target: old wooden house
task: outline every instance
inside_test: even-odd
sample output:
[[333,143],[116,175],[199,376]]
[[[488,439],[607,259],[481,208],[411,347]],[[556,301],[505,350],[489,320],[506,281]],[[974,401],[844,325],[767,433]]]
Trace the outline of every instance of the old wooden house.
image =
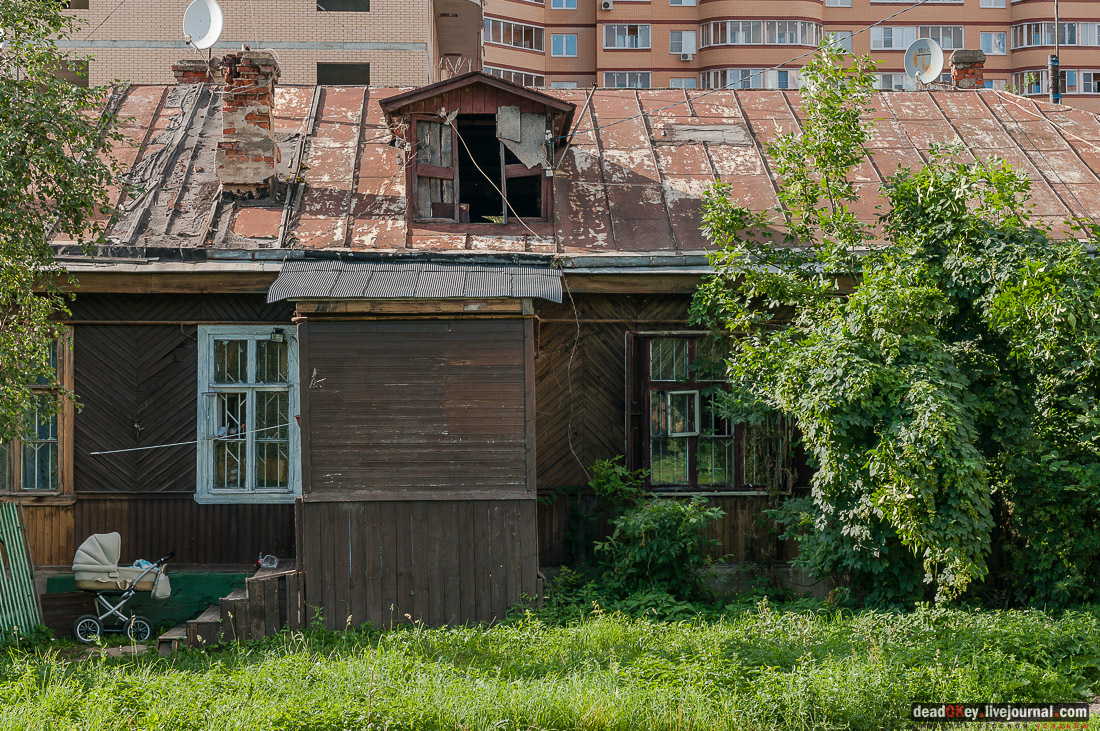
[[[4,450],[3,499],[23,503],[34,561],[41,573],[67,571],[77,545],[91,533],[120,531],[126,556],[151,558],[175,549],[175,572],[254,566],[258,552],[296,560],[291,590],[334,627],[415,617],[434,623],[491,620],[539,589],[539,569],[568,560],[568,501],[552,497],[584,482],[592,462],[625,453],[633,466],[649,468],[652,489],[708,495],[728,513],[714,535],[738,561],[783,556],[785,549],[756,520],[769,495],[806,485],[807,472],[787,457],[787,435],[727,423],[708,406],[715,384],[692,366],[699,340],[686,318],[690,295],[708,268],[698,219],[703,192],[718,177],[754,209],[778,202],[764,143],[800,123],[797,92],[735,90],[531,90],[477,72],[419,89],[278,86],[278,62],[263,52],[245,52],[224,63],[218,83],[209,83],[202,65],[180,63],[177,85],[121,88],[112,99],[126,143],[116,149],[134,191],[115,191],[108,243],[92,259],[62,240],[56,250],[80,282],[71,317],[72,340],[58,350],[59,374],[81,401]],[[991,91],[884,93],[875,98],[873,153],[860,169],[863,215],[874,216],[875,187],[900,165],[920,165],[930,144],[958,140],[975,156],[1001,156],[1031,173],[1038,214],[1058,219],[1100,206],[1100,123],[1094,115]]]

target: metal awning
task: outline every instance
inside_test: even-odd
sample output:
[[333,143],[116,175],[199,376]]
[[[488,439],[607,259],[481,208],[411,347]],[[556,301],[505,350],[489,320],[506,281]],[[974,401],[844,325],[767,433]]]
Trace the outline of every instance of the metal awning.
[[508,264],[480,264],[456,262],[419,262],[318,260],[314,261],[286,261],[268,292],[267,302],[308,299],[410,299],[483,298],[539,298],[558,303],[562,301],[561,271],[547,266]]

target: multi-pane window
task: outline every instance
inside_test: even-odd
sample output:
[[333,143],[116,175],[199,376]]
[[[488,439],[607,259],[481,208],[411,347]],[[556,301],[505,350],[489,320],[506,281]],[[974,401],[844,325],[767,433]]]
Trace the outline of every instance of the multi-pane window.
[[1006,45],[1006,32],[980,32],[980,46],[982,51],[987,55],[1005,55],[1007,50]]
[[904,50],[916,40],[916,28],[911,26],[876,26],[871,29],[871,50]]
[[1005,0],[980,0],[980,8],[1002,8],[1006,7]]
[[651,47],[650,38],[650,24],[610,24],[604,26],[604,49],[647,49]]
[[573,10],[577,9],[577,0],[551,0],[551,9],[556,9]]
[[299,440],[296,416],[298,412],[297,343],[293,328],[244,326],[199,327],[199,432],[197,501],[202,502],[278,502],[290,500],[300,492]]
[[853,53],[853,48],[852,43],[853,35],[853,31],[831,31],[825,34],[825,38],[829,44],[846,53]]
[[[1012,40],[1012,48],[1021,48],[1034,46],[1055,46],[1055,24],[1051,22],[1016,24],[1011,28]],[[1080,24],[1072,22],[1058,23],[1058,43],[1062,45],[1098,45],[1097,23],[1084,23]]]
[[718,69],[704,72],[702,77],[704,88],[713,89],[727,88],[732,89],[764,89],[764,69]]
[[670,31],[669,49],[671,54],[693,54],[697,51],[696,44],[696,31],[692,30],[687,31],[679,30]]
[[570,89],[574,89],[578,88],[578,81],[555,81],[550,84],[550,88]]
[[802,21],[767,21],[765,25],[765,43],[780,45],[795,45],[816,46],[820,43],[821,35],[821,26],[815,23]]
[[669,80],[670,88],[691,89],[697,88],[698,80],[694,77],[674,77]]
[[521,71],[498,67],[484,66],[483,69],[484,73],[489,74],[513,83],[524,86],[537,87],[543,87],[546,85],[545,76]]
[[764,87],[768,89],[778,89],[782,90],[799,88],[797,72],[793,70],[777,69],[770,69],[765,71],[764,78],[765,82]]
[[642,339],[637,352],[641,359],[637,397],[642,412],[640,460],[649,471],[649,485],[656,489],[719,491],[741,488],[786,490],[790,487],[792,458],[792,431],[784,420],[775,417],[758,426],[734,423],[723,414],[720,405],[724,389],[720,373],[711,366],[700,366],[702,345],[697,338],[655,336]]
[[916,89],[916,82],[905,73],[881,73],[877,75],[878,84],[876,88],[887,91],[911,91]]
[[918,38],[925,38],[933,40],[945,50],[954,50],[964,48],[963,42],[964,30],[963,26],[919,26]]
[[718,21],[702,23],[700,27],[699,43],[700,47],[724,45],[741,45],[762,44],[764,40],[763,21]]
[[651,88],[651,76],[650,72],[604,72],[604,87],[611,88],[637,88],[644,89]]
[[[1079,73],[1076,69],[1061,69],[1060,75],[1061,83],[1061,92],[1065,94],[1094,93],[1100,93],[1097,89],[1097,82],[1100,82],[1100,72],[1092,71]],[[1044,69],[1032,71],[1015,73],[1012,77],[1013,86],[1021,93],[1031,95],[1049,93],[1049,73]]]
[[539,51],[544,51],[544,28],[485,17],[484,22],[483,38],[485,42]]
[[852,0],[826,0],[825,5],[828,7],[852,7]]
[[48,379],[41,379],[32,388],[32,398],[18,424],[17,437],[9,443],[0,443],[0,492],[22,491],[36,493],[62,491],[62,465],[65,458],[63,441],[70,436],[61,433],[59,409],[64,406],[57,386],[70,388],[71,371],[68,342],[50,344],[49,367],[57,377]]
[[1100,94],[1100,71],[1085,71],[1081,72],[1082,79],[1080,93],[1089,94]]
[[575,57],[577,54],[577,34],[555,34],[551,36],[551,55],[557,57]]
[[696,6],[698,0],[669,0],[670,6]]

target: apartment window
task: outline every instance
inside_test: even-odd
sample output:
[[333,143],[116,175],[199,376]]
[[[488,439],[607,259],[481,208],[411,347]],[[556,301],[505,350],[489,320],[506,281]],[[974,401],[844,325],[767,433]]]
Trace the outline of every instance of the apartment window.
[[982,32],[980,35],[980,46],[982,51],[988,55],[1006,55],[1006,32]]
[[557,57],[575,57],[577,54],[577,34],[555,34],[551,36],[552,41],[551,48],[551,55]]
[[604,72],[604,87],[611,88],[637,88],[644,89],[651,88],[651,74],[648,72]]
[[66,81],[78,87],[87,88],[89,85],[88,68],[88,60],[66,60],[61,61],[55,74],[56,77]]
[[764,77],[765,81],[764,86],[768,89],[778,89],[782,90],[798,88],[797,72],[790,70],[779,70],[771,69],[765,71]]
[[577,0],[551,0],[551,9],[573,10],[577,9]]
[[71,485],[66,485],[64,465],[71,461],[72,405],[67,402],[60,402],[59,386],[66,389],[72,389],[72,370],[71,351],[67,340],[50,344],[49,365],[57,378],[42,379],[32,387],[32,399],[18,426],[17,437],[9,443],[0,443],[0,492],[51,493],[71,491]]
[[484,22],[483,37],[485,42],[538,51],[544,51],[544,28],[485,17]]
[[555,81],[550,84],[550,88],[573,89],[578,88],[578,82],[574,81]]
[[920,26],[918,34],[919,38],[926,38],[934,41],[940,45],[942,49],[947,50],[963,49],[963,37],[964,33],[963,26]]
[[610,24],[604,26],[604,49],[647,49],[651,48],[650,39],[650,25],[638,25]]
[[299,456],[297,339],[294,328],[262,326],[200,326],[198,330],[199,362],[198,422],[199,426],[197,501],[201,503],[224,502],[289,502],[301,492]]
[[1100,23],[1091,22],[1087,23],[1077,23],[1077,45],[1088,46],[1095,46],[1100,45]]
[[[1012,26],[1012,48],[1021,48],[1035,46],[1053,46],[1055,42],[1055,23],[1027,23]],[[1078,45],[1077,23],[1059,23],[1058,28],[1058,42],[1063,45]],[[1096,24],[1092,23],[1083,29],[1083,45],[1096,45]]]
[[916,28],[909,26],[876,26],[871,29],[871,50],[904,50],[916,40]]
[[692,30],[688,31],[678,31],[670,31],[669,49],[671,54],[693,54],[697,51],[696,42],[696,31]]
[[546,85],[545,76],[527,72],[497,67],[485,66],[483,68],[484,73],[495,76],[519,85],[535,87],[543,87]]
[[74,10],[85,10],[89,9],[89,0],[68,0],[65,5],[67,9]]
[[785,45],[799,45],[816,46],[820,43],[821,26],[815,23],[799,21],[767,21],[765,25],[765,40],[766,44]]
[[697,366],[697,353],[704,349],[704,341],[692,337],[636,336],[638,344],[632,348],[638,362],[631,376],[631,401],[636,404],[630,432],[641,437],[639,466],[649,469],[648,485],[656,490],[719,491],[743,489],[768,489],[790,491],[793,472],[793,430],[789,421],[776,416],[757,426],[735,423],[721,413],[717,403],[724,387],[717,369]]
[[763,43],[763,21],[718,21],[700,24],[700,47],[723,45],[747,45]]
[[984,88],[988,89],[1005,90],[1006,88],[1006,79],[984,79]]
[[980,0],[980,8],[1002,8],[1006,7],[1005,0]]
[[669,0],[670,6],[696,6],[697,3],[696,0]]
[[702,76],[704,87],[712,89],[726,88],[731,89],[764,89],[764,71],[760,69],[719,69],[705,72]]
[[339,12],[368,12],[370,8],[369,0],[317,0],[316,7],[318,11]]
[[832,31],[825,34],[825,37],[830,45],[838,48],[842,51],[849,54],[853,53],[853,48],[852,43],[853,35],[853,31]]
[[669,82],[670,88],[687,89],[695,89],[698,85],[698,80],[694,77],[672,77]]
[[826,0],[825,5],[828,7],[852,7],[852,0]]
[[877,89],[888,91],[910,91],[915,90],[916,86],[915,81],[905,73],[882,73],[877,75],[878,79]]
[[370,85],[370,63],[317,63],[317,85]]

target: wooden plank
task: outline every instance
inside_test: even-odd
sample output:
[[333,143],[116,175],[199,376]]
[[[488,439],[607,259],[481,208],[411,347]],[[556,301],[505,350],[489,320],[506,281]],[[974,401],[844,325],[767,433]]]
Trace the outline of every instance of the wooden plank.
[[489,533],[490,525],[491,503],[471,503],[471,510],[473,517],[470,528],[474,548],[472,566],[474,577],[474,620],[480,622],[490,622],[493,618],[491,597],[492,583],[492,572],[490,550],[492,538]]
[[693,294],[702,280],[702,274],[672,274],[656,272],[649,274],[584,274],[566,271],[565,275],[567,288],[575,295],[595,293],[604,294]]
[[325,618],[326,626],[333,630],[345,628],[346,612],[337,602],[338,592],[345,588],[336,584],[336,573],[341,547],[339,536],[336,526],[340,505],[333,503],[321,505],[323,518],[320,527],[320,544],[323,546],[319,576],[323,585]]
[[311,394],[313,385],[312,374],[312,358],[309,322],[305,321],[297,325],[299,346],[299,423],[302,495],[308,495],[312,490],[311,453],[312,444],[311,439]]
[[413,598],[414,586],[412,572],[413,568],[412,563],[412,508],[409,503],[395,502],[394,507],[396,536],[396,594],[395,601],[397,622],[406,622],[415,618]]
[[525,398],[524,410],[525,422],[525,451],[526,485],[527,492],[533,497],[537,490],[536,483],[537,468],[536,449],[536,437],[535,364],[534,359],[535,353],[534,320],[527,320],[524,329],[524,376]]
[[479,622],[476,597],[477,592],[475,541],[476,530],[475,521],[475,503],[461,500],[458,504],[459,519],[458,524],[458,539],[460,543],[459,557],[460,595],[459,599],[460,605],[459,622]]
[[352,525],[354,521],[355,503],[341,502],[328,505],[332,512],[331,522],[328,527],[332,541],[332,554],[329,560],[332,565],[334,587],[334,600],[330,607],[339,609],[339,629],[357,626],[358,622],[355,616],[355,604],[351,588],[351,565],[352,557],[359,549],[352,540]]
[[358,626],[370,620],[367,595],[368,594],[367,559],[369,552],[365,523],[368,503],[347,503],[346,507],[350,515],[349,538],[349,579],[348,583],[349,611],[352,617],[353,626]]
[[144,274],[121,271],[76,272],[80,295],[92,293],[112,293],[123,292],[133,294],[265,294],[277,276],[277,271],[251,271],[215,272],[203,271],[201,267],[191,267],[185,272],[163,272]]
[[508,520],[507,511],[499,502],[489,503],[489,539],[491,570],[491,596],[492,616],[494,621],[498,621],[504,618],[508,604],[507,550],[508,546]]
[[299,579],[299,575],[296,573],[287,576],[285,581],[286,601],[287,614],[286,621],[286,626],[291,630],[298,630],[303,628],[303,624],[301,596],[301,588]]
[[378,610],[380,614],[380,625],[388,628],[401,616],[395,611],[399,600],[397,574],[397,550],[398,517],[395,502],[384,502],[379,505],[380,547],[380,574]]
[[460,522],[459,502],[451,501],[439,507],[442,513],[441,524],[442,530],[436,533],[443,553],[441,590],[442,600],[442,616],[441,623],[454,624],[461,622],[460,569],[460,555],[462,548],[459,541],[459,534],[465,530]]
[[249,615],[248,636],[253,640],[262,639],[265,635],[265,623],[266,619],[264,601],[263,582],[248,578],[246,584],[248,597]]
[[426,538],[430,547],[430,555],[428,576],[429,606],[429,621],[432,626],[441,626],[447,622],[445,613],[446,573],[444,566],[444,551],[448,546],[445,536],[445,522],[449,515],[449,503],[423,503],[428,517],[425,527]]
[[510,299],[397,299],[311,300],[301,300],[296,303],[297,311],[303,314],[315,316],[332,314],[522,314],[522,300]]
[[280,620],[280,610],[281,592],[279,591],[280,581],[279,577],[272,577],[259,582],[263,586],[264,616],[265,626],[264,630],[265,636],[278,633],[283,626]]
[[381,502],[362,503],[362,542],[363,600],[366,621],[376,626],[382,626],[383,618],[381,540]]
[[437,541],[434,532],[429,530],[428,525],[430,514],[424,502],[417,501],[410,504],[411,520],[411,543],[413,600],[412,604],[413,608],[412,615],[414,620],[418,619],[426,623],[431,623],[431,613],[432,545]]
[[247,592],[243,589],[237,589],[219,600],[220,615],[223,621],[222,630],[222,638],[224,642],[238,642],[248,640],[249,636],[240,632],[244,624],[241,620],[241,612],[247,612]]

